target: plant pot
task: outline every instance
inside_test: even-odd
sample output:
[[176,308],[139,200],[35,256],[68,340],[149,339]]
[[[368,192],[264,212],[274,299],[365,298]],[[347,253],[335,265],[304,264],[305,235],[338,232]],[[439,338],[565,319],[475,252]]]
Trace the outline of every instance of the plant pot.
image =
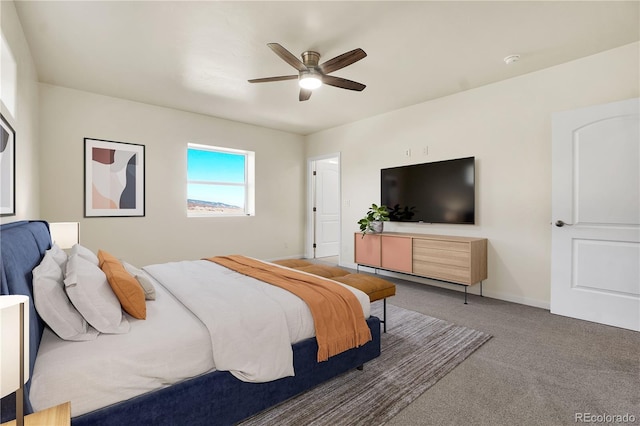
[[383,223],[385,222],[379,221],[373,221],[375,222],[371,222],[372,232],[375,233],[382,233],[383,231]]

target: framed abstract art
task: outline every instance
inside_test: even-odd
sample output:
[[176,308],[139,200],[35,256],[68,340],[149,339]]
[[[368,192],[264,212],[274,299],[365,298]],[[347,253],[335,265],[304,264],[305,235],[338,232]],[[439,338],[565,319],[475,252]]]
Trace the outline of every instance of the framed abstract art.
[[0,115],[0,216],[6,216],[15,215],[15,131],[1,113]]
[[84,175],[85,197],[84,217],[122,217],[145,216],[145,145],[86,138],[84,138],[84,155],[85,171]]

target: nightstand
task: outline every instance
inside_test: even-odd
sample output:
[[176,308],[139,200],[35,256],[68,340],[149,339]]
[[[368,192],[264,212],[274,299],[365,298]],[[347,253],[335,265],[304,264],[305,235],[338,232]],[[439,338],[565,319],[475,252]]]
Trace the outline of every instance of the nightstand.
[[[70,426],[70,401],[56,406],[25,416],[24,421],[24,426],[41,426],[45,425],[50,426]],[[12,420],[1,425],[0,426],[16,426],[16,421]]]

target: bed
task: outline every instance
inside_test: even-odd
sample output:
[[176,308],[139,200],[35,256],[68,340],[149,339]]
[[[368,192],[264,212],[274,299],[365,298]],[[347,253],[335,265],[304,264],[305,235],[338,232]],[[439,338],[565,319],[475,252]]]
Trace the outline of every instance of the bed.
[[[295,375],[258,383],[240,380],[228,371],[217,371],[201,354],[200,349],[191,349],[196,360],[191,363],[199,366],[199,371],[180,371],[185,378],[174,383],[121,401],[93,407],[85,404],[84,412],[72,418],[72,425],[162,425],[191,424],[224,425],[233,424],[288,399],[336,376],[363,365],[380,354],[380,323],[378,318],[370,316],[365,320],[373,339],[365,344],[338,354],[323,362],[318,362],[318,344],[315,337],[301,338],[291,345]],[[43,408],[42,386],[35,386],[31,395],[33,382],[41,380],[41,366],[51,350],[57,344],[63,349],[68,346],[56,341],[56,337],[39,316],[33,303],[32,270],[39,265],[45,252],[52,246],[47,222],[39,221],[22,221],[0,225],[1,281],[0,294],[24,294],[30,296],[30,331],[29,335],[31,380],[25,385],[25,412],[29,413]],[[169,311],[176,308],[165,304],[172,296],[157,281],[158,299],[149,305],[150,313]],[[10,395],[2,400],[2,422],[15,418],[15,397]],[[128,333],[103,339],[101,344],[106,345],[110,339],[116,342],[120,336],[126,341]],[[174,363],[190,366],[183,358],[176,357]],[[55,378],[45,388],[53,387],[59,381]],[[181,340],[176,346],[190,345]],[[167,348],[155,352],[170,353]],[[39,353],[41,342],[46,349]],[[140,357],[134,353],[131,358]],[[72,345],[80,342],[67,342]]]

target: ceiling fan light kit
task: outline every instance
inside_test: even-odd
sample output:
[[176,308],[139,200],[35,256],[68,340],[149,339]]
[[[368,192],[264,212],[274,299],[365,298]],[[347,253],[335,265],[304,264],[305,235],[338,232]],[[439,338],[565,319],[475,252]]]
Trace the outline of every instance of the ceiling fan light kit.
[[356,91],[362,91],[366,87],[364,84],[338,77],[327,75],[330,73],[336,71],[354,63],[367,56],[363,50],[358,48],[333,58],[319,65],[320,53],[313,51],[306,51],[301,54],[302,60],[301,61],[278,43],[268,43],[268,46],[282,59],[290,65],[298,70],[299,75],[291,75],[247,80],[251,83],[257,83],[279,81],[298,79],[300,88],[299,101],[307,101],[311,95],[311,91],[320,87],[323,83],[335,87]]
[[310,69],[309,71],[301,71],[299,79],[299,86],[304,89],[313,90],[319,88],[322,84],[322,75],[314,69]]

